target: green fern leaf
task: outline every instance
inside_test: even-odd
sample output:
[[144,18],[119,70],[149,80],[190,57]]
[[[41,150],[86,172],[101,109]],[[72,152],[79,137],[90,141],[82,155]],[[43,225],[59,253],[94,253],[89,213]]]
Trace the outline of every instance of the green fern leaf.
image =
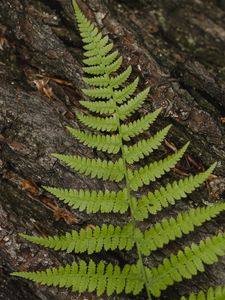
[[[188,143],[175,153],[165,158],[135,169],[127,165],[139,161],[159,147],[170,129],[170,125],[147,139],[143,139],[133,144],[130,140],[144,132],[155,121],[161,110],[159,109],[127,124],[123,123],[142,106],[149,92],[149,87],[138,94],[134,95],[139,79],[125,85],[133,70],[130,66],[120,74],[111,74],[118,71],[122,63],[122,58],[117,51],[112,51],[113,43],[97,29],[95,25],[86,18],[78,6],[76,0],[72,0],[78,25],[84,45],[84,66],[83,71],[90,75],[84,78],[85,83],[91,86],[82,91],[86,96],[91,97],[90,101],[80,101],[81,105],[98,116],[86,115],[77,112],[77,117],[82,124],[100,133],[90,133],[76,129],[68,128],[72,135],[85,145],[110,154],[116,154],[114,160],[91,159],[79,156],[56,154],[54,156],[79,173],[90,177],[117,182],[122,182],[123,189],[117,192],[106,190],[102,191],[88,190],[63,189],[51,187],[43,187],[49,192],[73,208],[90,213],[121,213],[130,212],[131,222],[121,227],[109,224],[83,229],[60,236],[38,237],[22,235],[27,240],[49,248],[70,252],[91,254],[116,249],[129,251],[135,247],[138,257],[136,265],[126,265],[121,269],[118,265],[106,264],[102,261],[96,265],[92,260],[88,263],[81,261],[70,266],[51,269],[41,272],[20,272],[12,274],[44,284],[62,287],[72,287],[72,291],[77,291],[81,293],[85,291],[91,292],[96,291],[97,295],[123,292],[128,293],[139,294],[145,285],[148,300],[152,300],[151,295],[158,297],[168,286],[204,271],[204,264],[211,264],[217,261],[219,256],[224,255],[225,251],[225,233],[202,241],[199,245],[193,244],[178,253],[167,258],[156,268],[145,268],[142,255],[150,255],[152,251],[163,247],[171,241],[186,235],[205,222],[217,216],[221,211],[225,210],[225,203],[215,204],[211,206],[193,209],[178,214],[176,218],[164,218],[143,232],[138,227],[138,221],[142,221],[149,216],[185,197],[205,181],[215,168],[215,164],[205,171],[197,175],[169,183],[165,187],[161,186],[158,190],[152,191],[138,200],[132,192],[160,178],[174,167],[186,151]],[[201,292],[196,296],[192,294],[188,300],[222,300],[225,291],[219,289],[209,289],[207,295]],[[106,135],[102,132],[111,132]]]
[[[117,71],[120,67],[122,63],[122,57],[119,57],[116,61],[112,63],[107,66],[104,66],[103,64],[95,66],[83,67],[83,71],[89,74],[93,75],[97,75],[110,74]],[[103,56],[111,50],[113,46],[113,44],[109,44],[97,52],[99,52],[99,56],[101,57]],[[86,52],[86,56],[91,57],[92,57],[92,54],[97,55],[96,50],[91,50]]]
[[70,206],[75,209],[79,209],[80,212],[85,210],[89,213],[94,213],[98,212],[107,213],[111,212],[118,213],[125,213],[128,209],[129,205],[127,199],[127,190],[125,189],[118,192],[112,191],[97,191],[65,189],[62,189],[53,187],[49,187],[43,186],[46,190]]
[[[97,47],[96,47],[91,50],[84,52],[84,56],[88,57],[92,57],[98,55],[102,56],[103,57],[110,52],[113,48],[113,43],[110,43],[101,48]],[[84,72],[88,73],[89,74],[97,75],[100,74],[104,74],[105,72],[105,68],[99,66],[99,70],[103,70],[99,73],[94,72],[94,71],[96,67],[89,67],[83,68]],[[90,71],[93,70],[93,72]]]
[[144,255],[149,256],[151,252],[160,248],[167,244],[171,241],[177,238],[181,238],[184,234],[188,234],[195,229],[194,226],[200,227],[204,222],[216,217],[219,213],[225,210],[225,203],[220,203],[215,205],[211,206],[194,209],[191,209],[189,212],[179,213],[176,219],[172,218],[168,219],[168,220],[164,218],[161,222],[157,223],[144,233],[144,238],[140,242],[140,246],[141,250]]
[[86,115],[80,114],[81,113],[76,113],[77,118],[79,119],[81,123],[82,123],[90,128],[108,132],[111,131],[116,131],[118,126],[117,121],[115,117],[107,117],[103,118]]
[[167,172],[176,165],[177,162],[181,159],[187,148],[189,144],[188,142],[185,146],[183,146],[180,150],[164,159],[160,160],[161,161],[156,161],[144,167],[142,167],[134,171],[129,170],[128,174],[130,183],[130,186],[132,190],[136,191],[141,187],[144,185],[148,185],[149,183],[154,181],[159,178]]
[[114,100],[119,104],[120,104],[127,100],[133,94],[137,87],[139,80],[138,76],[133,82],[121,90],[116,90],[114,93]]
[[123,105],[119,107],[118,112],[119,118],[123,121],[127,119],[129,117],[138,109],[139,109],[145,100],[148,94],[150,89],[148,88],[146,89],[140,93],[133,99],[128,102],[128,103]]
[[83,77],[83,81],[89,85],[100,87],[105,87],[109,85],[109,79],[107,75],[104,75],[100,76],[95,76],[90,78],[86,77]]
[[126,70],[119,75],[115,77],[110,79],[110,83],[111,87],[116,88],[117,88],[126,82],[130,75],[132,71],[132,67],[130,65]]
[[174,205],[176,201],[186,197],[188,193],[189,194],[195,190],[206,180],[216,167],[216,162],[209,168],[204,172],[198,174],[194,176],[190,176],[185,178],[186,179],[181,179],[172,183],[168,183],[165,187],[161,186],[160,189],[153,192],[149,192],[147,196],[143,196],[140,200],[137,205],[137,212],[140,216],[140,214],[146,215],[147,213],[143,211],[147,211],[151,214],[155,214],[160,211],[164,208],[170,205]]
[[53,154],[54,157],[57,158],[76,171],[87,176],[90,176],[91,178],[95,178],[114,181],[117,182],[121,181],[124,177],[123,170],[123,163],[122,159],[120,159],[114,163],[111,161],[96,159],[91,159],[78,156],[66,155],[57,154]]
[[115,111],[115,106],[113,100],[108,100],[110,101],[94,101],[96,102],[90,101],[80,101],[80,104],[87,108],[88,109],[92,112],[98,113],[101,114],[113,114]]
[[142,133],[149,128],[150,125],[155,121],[157,117],[160,113],[161,112],[161,108],[159,109],[158,109],[152,113],[150,113],[143,117],[142,118],[130,123],[121,125],[121,134],[124,141],[130,141],[130,138],[133,137],[137,136],[137,135]]
[[90,97],[96,98],[100,98],[105,99],[105,98],[110,99],[112,96],[112,91],[110,87],[105,87],[107,88],[100,88],[88,89],[84,89],[82,90],[84,94]]
[[54,268],[39,272],[14,272],[12,275],[31,280],[42,284],[70,288],[75,292],[77,291],[81,293],[87,290],[90,292],[97,291],[97,295],[99,296],[106,292],[109,297],[115,290],[119,295],[124,289],[126,293],[138,294],[143,289],[144,283],[142,278],[138,272],[135,265],[130,266],[126,265],[121,271],[120,266],[109,264],[106,267],[102,261],[97,265],[91,260],[88,265],[85,261],[81,261],[78,263],[74,263],[65,267]]
[[96,37],[94,37],[92,42],[87,44],[83,46],[84,50],[88,51],[91,50],[101,49],[106,46],[109,41],[109,37],[108,36],[104,36],[104,38],[100,32]]
[[121,142],[118,135],[96,135],[84,132],[73,128],[67,127],[71,134],[76,138],[82,143],[87,146],[92,148],[96,148],[98,150],[108,152],[109,154],[111,153],[115,154],[119,152],[121,146]]
[[219,235],[201,241],[199,245],[193,244],[189,247],[185,247],[184,251],[179,251],[177,255],[172,254],[169,259],[165,258],[162,264],[160,264],[157,268],[147,269],[149,281],[149,288],[151,292],[154,296],[159,297],[162,291],[175,282],[179,282],[183,280],[183,278],[190,279],[199,272],[204,272],[204,264],[210,265],[218,261],[218,257],[224,255],[225,251],[225,234],[219,234]]
[[222,211],[225,209],[225,203],[221,203],[214,206],[194,209],[190,210],[188,214],[187,212],[178,215],[177,219],[171,218],[169,220],[163,219],[161,223],[157,223],[150,229],[144,232],[144,236],[139,229],[134,229],[131,224],[126,225],[122,228],[111,225],[107,226],[104,223],[102,227],[97,227],[93,230],[89,228],[80,230],[80,233],[74,231],[65,235],[60,237],[56,236],[46,237],[38,237],[23,235],[21,236],[26,239],[37,244],[57,250],[65,250],[69,253],[73,251],[77,253],[81,253],[87,251],[89,255],[95,252],[100,252],[103,247],[105,251],[118,249],[123,250],[129,250],[133,248],[135,242],[134,235],[137,237],[140,242],[140,248],[143,254],[147,256],[153,251],[159,248],[161,248],[170,241],[182,236],[183,234],[187,234],[194,230],[194,226],[200,226],[205,222],[217,216]]
[[83,62],[85,64],[89,66],[98,65],[100,65],[101,61],[101,57],[97,55],[97,56],[92,57],[84,59]]
[[93,30],[97,31],[96,30],[97,28],[87,19],[81,11],[76,2],[74,0],[73,3],[75,11],[75,16],[77,20],[80,32],[83,37],[86,34],[87,37],[93,36]]
[[[93,230],[90,228],[85,229],[81,229],[79,233],[76,231],[72,231],[72,233],[66,233],[66,235],[60,236],[41,237],[25,235],[24,234],[20,235],[27,240],[45,247],[50,248],[57,250],[63,250],[70,254],[71,252],[80,253],[87,252],[88,254],[97,253],[104,249],[105,251],[118,249],[121,250],[131,250],[133,247],[135,242],[133,237],[134,235],[134,229],[132,224],[127,224],[122,228],[118,226],[109,225],[103,224],[101,227],[97,226]],[[142,235],[139,229],[135,229],[135,233],[141,239]]]
[[115,62],[105,68],[105,72],[110,75],[112,73],[117,71],[121,66],[123,59],[122,57],[119,57]]
[[102,63],[106,66],[111,65],[116,58],[116,56],[117,58],[119,54],[117,50],[107,56],[103,58],[103,62]]
[[[83,63],[90,66],[96,65],[100,65],[102,62],[102,57],[98,55],[97,56],[91,57],[83,60]],[[114,51],[114,52],[103,58],[103,64],[106,66],[112,63],[118,55],[118,51]]]
[[93,39],[97,36],[98,32],[99,34],[98,29],[90,22],[88,20],[84,26],[79,26],[80,31],[81,29],[81,34],[80,34],[83,39],[84,42],[86,42],[85,39],[85,37],[88,43],[94,42],[93,41]]
[[207,292],[207,293],[202,292],[204,291],[200,291],[196,296],[193,292],[189,297],[190,298],[182,297],[181,300],[224,300],[225,298],[225,287],[218,287],[214,288],[210,287]]
[[162,130],[157,132],[154,136],[146,140],[144,139],[140,141],[132,146],[127,147],[125,144],[124,148],[125,156],[127,163],[131,164],[138,161],[151,153],[161,145],[163,140],[164,140],[168,132],[171,127],[171,125],[169,125]]
[[[103,37],[101,32],[97,32],[99,31],[95,28],[94,27],[94,26],[91,22],[91,26],[90,28],[91,32],[89,32],[88,33],[87,28],[80,26],[78,27],[84,32],[80,35],[82,36],[82,40],[83,42],[93,46],[96,45],[97,47],[102,38]],[[93,30],[91,29],[92,27],[94,28]]]

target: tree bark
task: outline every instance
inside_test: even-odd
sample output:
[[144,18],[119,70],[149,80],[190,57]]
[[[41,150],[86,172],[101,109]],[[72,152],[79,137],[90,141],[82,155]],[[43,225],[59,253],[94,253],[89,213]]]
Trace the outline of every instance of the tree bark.
[[[63,265],[79,258],[87,259],[86,255],[69,255],[44,249],[22,240],[18,234],[24,232],[31,234],[59,234],[72,229],[79,229],[89,224],[115,223],[121,225],[128,221],[128,216],[116,216],[103,214],[89,215],[72,211],[44,191],[42,185],[63,187],[99,189],[113,186],[74,173],[58,163],[51,153],[79,154],[91,157],[104,157],[102,153],[97,153],[81,145],[71,137],[65,126],[79,126],[74,116],[74,112],[83,110],[78,101],[82,99],[82,44],[76,27],[71,2],[66,0],[9,0],[0,2],[0,185],[0,299],[47,300],[97,299],[89,294],[81,295],[62,289],[44,287],[9,276],[11,271],[42,270],[48,267]],[[132,64],[135,76],[140,76],[140,89],[146,86],[151,86],[150,96],[139,115],[162,106],[163,112],[155,127],[155,131],[172,122],[173,129],[158,155],[169,153],[189,140],[191,144],[186,156],[170,176],[178,178],[185,174],[194,174],[204,169],[215,161],[219,162],[217,168],[210,180],[197,192],[171,209],[163,211],[160,216],[171,216],[186,208],[211,203],[223,198],[225,189],[225,62],[225,2],[221,0],[193,0],[187,1],[179,0],[117,0],[80,0],[79,2],[84,12],[104,33],[108,35],[124,58],[124,66]],[[178,299],[181,295],[211,286],[225,285],[225,259],[221,258],[217,264],[206,268],[206,273],[195,276],[192,280],[175,285],[162,294],[161,299]],[[223,213],[214,221],[206,224],[194,233],[176,241],[146,259],[145,263],[150,266],[156,265],[170,252],[176,253],[180,248],[225,229]],[[122,264],[135,261],[135,253],[116,253],[102,253],[91,257],[97,260],[101,259]],[[114,296],[109,299],[145,299],[145,293],[139,296]],[[144,226],[150,226],[152,220],[148,220]]]

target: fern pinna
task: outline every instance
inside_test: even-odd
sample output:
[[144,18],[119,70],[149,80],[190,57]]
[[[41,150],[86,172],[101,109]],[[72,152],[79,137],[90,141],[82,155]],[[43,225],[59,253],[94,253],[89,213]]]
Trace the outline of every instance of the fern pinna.
[[[73,231],[62,236],[39,237],[35,236],[22,235],[25,239],[43,246],[57,250],[79,253],[87,252],[88,254],[115,249],[126,250],[136,249],[138,258],[136,264],[121,266],[92,261],[86,262],[81,260],[65,267],[55,268],[40,272],[16,272],[12,274],[43,284],[72,288],[73,291],[90,292],[96,291],[98,296],[105,293],[109,296],[114,292],[119,293],[123,292],[137,295],[145,288],[149,300],[153,297],[160,297],[161,291],[177,282],[191,278],[199,272],[204,272],[204,265],[217,262],[219,256],[224,255],[225,251],[225,233],[201,240],[199,244],[193,244],[164,259],[157,267],[151,268],[144,265],[142,256],[149,256],[154,251],[165,246],[171,241],[186,235],[205,222],[215,217],[225,209],[225,203],[219,203],[209,206],[189,210],[179,214],[176,218],[164,218],[149,229],[143,231],[138,227],[138,223],[174,204],[196,189],[205,181],[215,168],[215,163],[204,172],[194,176],[190,176],[168,184],[141,197],[135,196],[135,192],[145,185],[155,181],[171,170],[182,157],[188,147],[188,143],[175,153],[163,159],[149,163],[142,167],[131,168],[132,164],[138,162],[159,147],[166,136],[171,126],[167,126],[149,138],[134,142],[133,138],[147,130],[160,114],[161,108],[149,113],[134,121],[129,121],[129,117],[142,106],[149,93],[149,87],[134,96],[138,83],[138,78],[129,84],[125,84],[132,71],[130,66],[121,73],[112,74],[118,71],[122,63],[122,58],[117,51],[112,51],[113,45],[84,15],[75,0],[73,3],[80,32],[84,43],[85,55],[83,71],[88,75],[82,79],[89,87],[83,90],[84,94],[94,100],[79,102],[92,113],[88,115],[79,113],[75,114],[80,122],[89,128],[100,132],[97,134],[72,128],[68,128],[72,135],[85,145],[115,156],[114,160],[93,159],[77,156],[54,154],[55,157],[77,172],[91,177],[120,183],[121,190],[117,191],[74,190],[51,187],[44,188],[73,208],[90,213],[118,213],[123,214],[129,211],[131,216],[131,221],[123,227],[115,226],[109,224]],[[193,294],[188,298],[181,299],[200,300],[221,300],[225,298],[225,289],[219,287],[215,289],[210,288],[207,293],[200,292],[197,296]]]

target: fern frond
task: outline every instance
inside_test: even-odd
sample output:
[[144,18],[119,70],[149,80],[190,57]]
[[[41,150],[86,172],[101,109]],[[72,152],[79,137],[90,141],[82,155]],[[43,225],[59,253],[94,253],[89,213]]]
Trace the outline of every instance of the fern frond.
[[80,113],[76,113],[77,118],[79,119],[81,123],[82,123],[90,128],[108,132],[111,131],[116,131],[118,125],[115,117],[106,117],[104,118],[96,117],[88,115],[84,115]]
[[81,253],[86,252],[89,254],[98,253],[104,249],[105,251],[118,249],[123,251],[124,249],[128,251],[132,249],[135,243],[134,236],[135,235],[139,237],[140,240],[143,235],[139,229],[134,229],[133,224],[127,224],[122,228],[118,226],[109,225],[103,224],[101,227],[97,226],[93,229],[90,228],[82,229],[78,232],[73,230],[72,233],[66,233],[66,235],[60,236],[41,237],[35,236],[31,236],[22,234],[21,236],[27,240],[37,244],[45,247],[50,248],[57,250],[63,250],[69,253],[73,252],[77,253]]
[[86,77],[83,77],[83,81],[89,85],[95,86],[98,87],[105,87],[109,85],[109,79],[107,75],[103,75],[101,76],[95,76],[90,78]]
[[91,22],[91,25],[93,28],[94,29],[89,32],[88,33],[87,28],[80,26],[79,25],[79,29],[83,30],[83,33],[81,33],[82,41],[85,43],[94,44],[102,38],[102,34],[98,32],[98,29],[94,27],[94,26]]
[[150,291],[154,296],[159,297],[162,291],[166,289],[169,286],[174,284],[174,282],[180,282],[184,279],[190,279],[199,272],[204,272],[204,264],[210,265],[218,261],[218,257],[225,254],[225,234],[219,234],[219,235],[203,240],[201,240],[199,245],[193,244],[189,247],[185,247],[184,251],[179,251],[177,255],[172,254],[169,258],[165,258],[162,263],[156,268],[148,269],[149,287]]
[[94,98],[106,99],[110,99],[112,96],[112,91],[110,87],[101,88],[103,87],[100,88],[87,89],[83,89],[82,91],[83,93],[88,96]]
[[149,183],[154,181],[159,178],[160,178],[167,172],[176,165],[177,162],[181,159],[187,148],[189,144],[189,141],[187,144],[183,146],[180,150],[164,159],[157,161],[154,162],[149,165],[147,165],[136,170],[134,172],[130,170],[128,172],[129,180],[131,189],[135,191],[136,191],[141,187],[144,185],[148,185]]
[[128,66],[126,70],[121,73],[122,74],[115,76],[117,77],[112,77],[110,80],[110,84],[113,88],[117,88],[126,82],[130,75],[132,71],[132,67],[130,66]]
[[113,96],[115,101],[119,104],[120,104],[127,100],[133,94],[137,87],[139,81],[139,77],[137,77],[132,83],[128,85],[124,88],[122,90],[118,90],[114,91],[114,95]]
[[94,44],[96,42],[94,41],[98,41],[102,38],[102,34],[100,31],[100,34],[97,28],[96,28],[92,22],[91,22],[81,13],[79,17],[77,14],[78,25],[80,32],[80,34],[84,43]]
[[[109,40],[108,36],[103,36],[101,32],[99,32],[93,37],[83,37],[82,40],[85,43],[87,43],[83,48],[88,51],[89,50],[96,49],[94,48],[99,47],[100,42],[102,46],[102,47],[106,45],[107,44]],[[80,28],[82,28],[82,26],[77,26]]]
[[129,100],[129,102],[128,103],[123,105],[118,108],[118,112],[119,118],[123,121],[125,120],[132,115],[135,111],[139,109],[145,100],[148,94],[150,89],[148,88],[138,94],[134,99]]
[[87,58],[83,60],[83,63],[89,66],[98,65],[100,65],[102,62],[104,65],[105,66],[110,65],[115,59],[118,55],[118,51],[114,51],[114,52],[110,54],[103,58],[102,57],[98,55],[93,57]]
[[122,64],[123,58],[120,56],[115,62],[110,65],[105,67],[105,72],[110,75],[111,73],[115,72],[120,68]]
[[160,113],[161,112],[161,108],[159,109],[158,109],[152,113],[150,113],[139,119],[133,122],[126,124],[121,125],[121,133],[123,140],[128,141],[130,141],[130,138],[133,137],[137,136],[137,135],[142,133],[149,128],[150,125],[155,121],[157,117]]
[[81,31],[80,35],[81,35],[83,42],[89,43],[93,42],[94,39],[97,35],[99,33],[98,30],[91,22],[87,21],[88,22],[84,25],[79,26],[79,28]]
[[[110,52],[113,48],[113,43],[106,44],[105,46],[100,48],[94,43],[96,47],[91,50],[84,52],[84,56],[88,57],[92,57],[98,55],[102,56],[103,57]],[[100,74],[104,74],[105,70],[105,68],[99,66],[100,73],[98,73],[94,72],[94,71],[96,67],[91,67],[83,68],[84,71],[90,74],[96,75]],[[93,70],[93,73],[90,71]],[[86,71],[87,70],[89,71]],[[101,73],[102,72],[104,73]]]
[[117,160],[115,163],[111,161],[104,160],[98,159],[91,159],[83,157],[77,156],[67,155],[57,154],[53,154],[54,157],[57,158],[62,161],[68,166],[81,174],[83,174],[92,178],[96,178],[100,179],[109,180],[117,182],[119,182],[124,178],[123,167],[123,163],[122,159]]
[[151,214],[155,214],[170,205],[174,205],[176,201],[186,197],[189,194],[195,190],[206,180],[216,167],[216,163],[215,163],[207,169],[207,170],[196,175],[187,177],[178,181],[174,181],[173,183],[168,183],[165,187],[161,186],[160,189],[153,192],[149,192],[147,196],[143,196],[140,200],[137,205],[137,213],[139,210],[139,215],[146,215],[146,210]]
[[117,213],[125,213],[128,209],[129,206],[127,198],[127,191],[128,190],[124,189],[118,192],[106,190],[107,191],[84,190],[64,189],[52,187],[43,186],[44,189],[59,199],[73,208],[82,211],[86,210],[87,213],[95,213],[97,212],[108,213],[112,212]]
[[[102,64],[100,64],[96,66],[83,67],[83,71],[89,74],[93,75],[97,75],[110,74],[117,71],[120,67],[122,63],[122,57],[119,57],[116,61],[112,63],[107,66],[105,66]],[[114,44],[110,44],[106,46],[101,50],[99,50],[100,54],[98,55],[101,57],[112,49],[113,45]],[[92,56],[91,53],[95,51],[93,50],[91,50],[86,52],[86,56],[90,57]]]
[[116,58],[119,54],[117,50],[108,55],[104,57],[102,63],[106,66],[111,65]]
[[224,300],[225,298],[225,287],[218,287],[214,288],[210,287],[207,292],[208,293],[203,293],[205,292],[201,291],[196,295],[193,293],[187,298],[183,296],[181,299],[182,300]]
[[97,56],[90,57],[83,60],[83,63],[89,66],[100,65],[101,63],[101,57],[99,55],[95,55]]
[[107,101],[94,101],[96,102],[90,101],[80,101],[80,104],[87,108],[88,109],[92,112],[98,113],[101,114],[113,114],[115,111],[115,106],[113,100],[109,100]]
[[97,296],[101,295],[105,292],[109,297],[114,291],[118,294],[125,290],[126,293],[132,293],[135,295],[139,293],[143,288],[144,283],[136,265],[125,265],[122,270],[118,265],[114,265],[110,264],[106,265],[101,261],[97,266],[92,260],[88,264],[82,260],[78,263],[74,263],[65,267],[54,268],[39,272],[14,272],[12,275],[27,279],[50,286],[56,286],[68,288],[72,288],[72,291],[76,292],[77,291],[81,293],[87,290],[89,292],[97,291]]
[[193,231],[195,226],[197,227],[201,226],[204,222],[208,221],[213,218],[214,218],[221,212],[225,209],[225,203],[220,203],[212,206],[204,207],[200,208],[192,209],[188,212],[187,211],[183,213],[178,214],[176,219],[172,218],[168,219],[164,218],[161,222],[157,223],[148,230],[146,230],[144,234],[144,238],[140,242],[140,247],[143,255],[150,256],[151,252],[160,248],[167,244],[171,241],[177,238],[181,238],[184,234],[186,235]]
[[96,148],[97,150],[106,152],[110,154],[111,153],[115,154],[119,152],[120,150],[121,145],[121,141],[119,138],[118,134],[116,135],[96,135],[84,132],[73,128],[67,127],[67,128],[74,137],[78,139],[81,143],[87,146],[92,148]]
[[80,9],[77,3],[73,0],[73,5],[76,19],[77,19],[78,24],[80,31],[80,32],[82,35],[86,33],[87,33],[87,36],[89,36],[91,32],[95,29],[96,29],[94,25],[86,18]]
[[151,153],[161,145],[163,140],[164,140],[168,132],[171,127],[171,125],[169,125],[162,130],[157,132],[154,136],[146,140],[144,139],[140,141],[132,146],[128,146],[124,145],[124,149],[126,161],[130,164],[131,164],[138,161]]
[[[149,163],[139,168],[127,165],[139,161],[160,147],[171,126],[168,126],[150,137],[130,144],[131,139],[141,134],[150,127],[160,113],[161,108],[127,124],[124,122],[141,107],[148,95],[149,87],[135,96],[139,78],[130,83],[124,84],[130,76],[132,70],[131,65],[120,74],[111,74],[118,71],[122,63],[122,58],[117,51],[112,51],[113,43],[109,41],[109,37],[102,34],[94,24],[87,19],[80,9],[76,0],[72,0],[79,29],[84,45],[84,64],[83,71],[88,74],[84,79],[85,83],[91,85],[81,91],[91,100],[79,103],[95,115],[76,114],[79,121],[84,125],[99,132],[93,132],[89,133],[78,129],[68,128],[71,134],[84,145],[117,156],[112,160],[93,159],[74,155],[52,154],[59,160],[81,174],[94,178],[118,182],[123,188],[117,192],[106,190],[83,190],[43,187],[49,192],[73,208],[90,213],[125,213],[129,211],[131,221],[122,227],[109,224],[104,224],[96,227],[92,226],[60,236],[37,237],[26,235],[21,235],[27,240],[45,247],[68,252],[92,254],[116,249],[129,251],[135,247],[138,257],[136,265],[126,265],[122,268],[116,265],[108,264],[102,261],[97,264],[92,261],[88,263],[84,261],[63,267],[48,269],[42,272],[15,272],[13,275],[29,279],[43,284],[64,287],[71,287],[73,291],[90,292],[96,290],[98,296],[105,292],[110,296],[115,290],[117,294],[121,292],[139,294],[145,285],[148,300],[152,300],[152,296],[159,297],[162,291],[175,283],[204,271],[204,264],[211,264],[217,261],[218,257],[225,254],[225,233],[201,241],[198,245],[194,244],[165,259],[158,267],[152,268],[145,267],[143,257],[151,254],[151,252],[163,247],[170,242],[190,233],[207,221],[217,216],[221,211],[225,210],[225,203],[219,203],[211,206],[193,209],[180,213],[176,217],[164,218],[143,232],[137,227],[140,221],[185,197],[203,183],[212,172],[217,164],[213,165],[205,172],[169,183],[139,199],[132,193],[143,186],[155,181],[171,170],[183,156],[189,143],[173,154],[163,159]],[[225,296],[224,289],[217,288],[213,291],[212,287],[205,295],[202,291],[197,295],[191,294],[188,300],[222,300]]]
[[151,229],[144,231],[144,236],[138,228],[134,229],[133,224],[126,224],[123,228],[116,226],[103,224],[101,227],[97,226],[93,230],[89,228],[80,230],[80,232],[74,231],[63,236],[38,237],[25,235],[21,235],[26,239],[40,245],[58,250],[64,250],[68,253],[73,252],[78,253],[87,252],[91,254],[95,252],[99,252],[104,248],[105,251],[118,249],[121,250],[130,250],[134,247],[135,240],[139,240],[141,250],[142,254],[148,256],[153,251],[159,248],[161,248],[170,241],[182,236],[183,234],[187,234],[194,230],[194,226],[200,226],[205,222],[217,216],[222,211],[225,209],[225,203],[221,203],[214,206],[193,209],[188,212],[178,215],[177,219],[171,218],[168,220],[164,218],[161,223],[156,223]]
[[88,51],[92,50],[101,49],[106,46],[109,41],[109,37],[106,35],[107,36],[102,36],[102,34],[100,33],[92,40],[94,41],[83,46],[84,50]]

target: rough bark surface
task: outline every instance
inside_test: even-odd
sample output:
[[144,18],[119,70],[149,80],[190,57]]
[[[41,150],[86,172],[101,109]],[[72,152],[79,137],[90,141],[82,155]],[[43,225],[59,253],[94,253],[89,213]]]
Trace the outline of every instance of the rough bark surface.
[[[121,224],[127,221],[128,216],[121,217],[109,215],[86,215],[71,211],[44,192],[40,185],[100,189],[107,185],[73,173],[58,163],[50,154],[54,152],[59,153],[75,153],[91,157],[103,155],[87,149],[76,142],[65,129],[66,125],[79,127],[73,113],[82,109],[78,101],[82,99],[81,90],[83,86],[81,79],[82,45],[75,23],[71,3],[67,0],[8,0],[0,2],[0,258],[0,299],[15,300],[27,300],[96,299],[96,296],[75,294],[62,289],[48,288],[10,277],[10,272],[17,270],[38,270],[87,257],[83,255],[67,255],[44,249],[26,242],[18,236],[19,231],[31,234],[56,234],[73,228],[78,229],[89,224],[99,224],[106,222]],[[173,215],[188,207],[216,201],[224,196],[225,184],[225,63],[225,2],[221,0],[193,0],[187,1],[179,0],[126,0],[122,1],[108,0],[79,1],[87,16],[93,20],[114,42],[116,47],[124,57],[124,65],[133,64],[134,74],[141,76],[141,87],[151,86],[150,96],[141,113],[163,106],[163,112],[157,124],[156,130],[169,123],[174,125],[169,137],[161,150],[160,155],[170,152],[190,139],[191,145],[185,158],[171,176],[178,178],[184,173],[191,174],[204,169],[215,161],[219,162],[217,168],[207,185],[174,208],[162,212],[162,216]],[[217,264],[206,268],[206,273],[177,285],[163,293],[161,299],[179,299],[180,295],[220,284],[225,286],[225,259],[221,259]],[[225,229],[224,213],[214,221],[208,223],[189,236],[175,242],[145,261],[147,265],[156,265],[171,250],[174,254],[180,247]],[[101,258],[109,261],[122,263],[135,261],[135,253],[106,253],[93,256],[97,260]],[[133,297],[124,295],[111,297],[111,299],[145,299],[144,293],[138,297]],[[150,220],[144,225],[149,226]]]

